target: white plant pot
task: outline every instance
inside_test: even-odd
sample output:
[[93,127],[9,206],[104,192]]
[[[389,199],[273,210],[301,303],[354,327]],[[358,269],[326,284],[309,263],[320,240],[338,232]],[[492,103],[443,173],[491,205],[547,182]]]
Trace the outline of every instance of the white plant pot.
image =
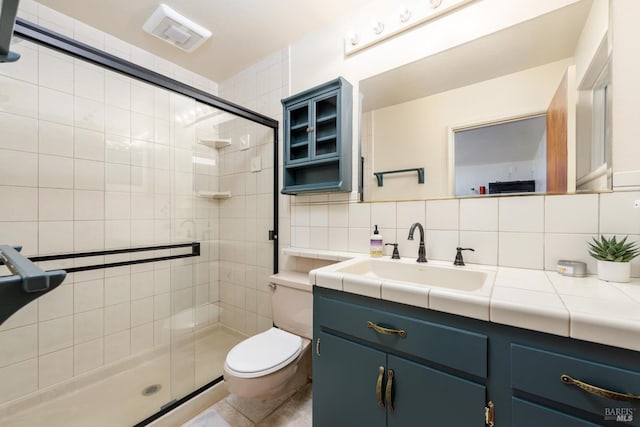
[[597,264],[598,278],[605,281],[625,283],[630,281],[631,266],[630,262],[616,262],[597,260]]

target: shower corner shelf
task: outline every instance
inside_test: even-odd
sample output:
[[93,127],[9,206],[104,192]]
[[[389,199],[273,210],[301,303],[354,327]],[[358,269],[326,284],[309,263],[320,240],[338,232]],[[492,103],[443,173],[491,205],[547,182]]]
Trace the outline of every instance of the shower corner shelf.
[[199,138],[198,141],[200,144],[208,146],[208,147],[218,149],[226,147],[231,145],[231,139],[215,139],[203,138]]
[[213,191],[197,191],[197,196],[200,197],[218,199],[222,199],[231,198],[231,192],[229,191],[223,191],[219,192]]

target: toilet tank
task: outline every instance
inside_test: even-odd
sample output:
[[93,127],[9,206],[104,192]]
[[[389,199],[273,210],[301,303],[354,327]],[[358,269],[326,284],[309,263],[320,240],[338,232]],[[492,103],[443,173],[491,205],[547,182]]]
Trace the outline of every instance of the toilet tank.
[[312,286],[310,283],[308,273],[292,272],[282,272],[275,275],[270,276],[270,280],[276,287],[271,289],[272,313],[274,324],[279,328],[308,339],[312,340],[312,320],[313,316],[312,309],[313,305],[312,290]]

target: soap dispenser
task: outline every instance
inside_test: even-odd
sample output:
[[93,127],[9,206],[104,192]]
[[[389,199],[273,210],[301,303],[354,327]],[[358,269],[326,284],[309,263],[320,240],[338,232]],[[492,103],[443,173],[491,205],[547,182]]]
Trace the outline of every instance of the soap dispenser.
[[375,257],[379,257],[383,256],[383,237],[379,232],[376,224],[374,230],[370,238],[370,256]]

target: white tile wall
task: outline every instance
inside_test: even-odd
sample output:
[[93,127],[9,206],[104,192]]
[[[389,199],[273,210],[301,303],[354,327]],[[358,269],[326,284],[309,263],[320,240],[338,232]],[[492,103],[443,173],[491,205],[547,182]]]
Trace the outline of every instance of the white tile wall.
[[464,199],[460,200],[460,229],[472,231],[498,231],[498,198],[478,198],[476,199]]
[[[368,241],[371,230],[357,225],[366,222],[368,212],[370,225],[385,221],[395,213],[396,227],[381,228],[384,242],[398,241],[401,256],[416,257],[419,239],[406,240],[409,226],[414,222],[426,223],[425,232],[427,259],[454,260],[456,246],[475,248],[475,252],[464,252],[465,262],[519,268],[555,270],[559,259],[579,260],[587,263],[589,273],[596,274],[595,260],[589,256],[587,242],[600,234],[623,236],[629,235],[629,241],[640,241],[640,210],[634,207],[635,201],[640,199],[640,191],[597,194],[511,196],[486,198],[368,203],[333,201],[331,195],[326,203],[329,220],[327,229],[328,243],[325,239],[325,228],[291,226],[291,246],[304,248],[369,253]],[[297,197],[289,199],[292,218],[310,209],[321,210],[307,197]],[[284,258],[282,268],[302,271],[317,267],[317,261]],[[640,258],[632,261],[632,276],[640,277]],[[385,255],[391,255],[391,248],[385,248]],[[287,224],[281,218],[281,227]]]
[[532,197],[514,198],[516,197],[498,199],[499,203],[499,210],[498,217],[499,219],[498,230],[508,232],[534,232],[541,233],[544,229],[544,196],[530,196]]
[[630,192],[621,192],[602,194],[600,196],[600,221],[599,225],[601,234],[640,234],[640,209],[634,207],[636,201],[640,201],[640,192],[636,191]]
[[426,228],[430,230],[458,230],[459,226],[459,200],[455,199],[449,200],[430,200],[426,201]]
[[549,196],[545,197],[545,215],[546,219],[545,228],[545,232],[570,233],[598,233],[598,201],[600,196],[596,194],[588,194],[586,195],[570,195]]

